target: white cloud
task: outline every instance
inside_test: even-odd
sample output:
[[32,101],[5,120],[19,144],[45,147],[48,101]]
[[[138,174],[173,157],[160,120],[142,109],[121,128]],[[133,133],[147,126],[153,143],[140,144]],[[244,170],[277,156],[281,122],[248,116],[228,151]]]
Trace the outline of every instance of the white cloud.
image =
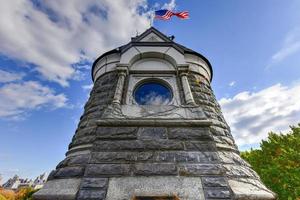
[[83,0],[64,1],[58,0],[48,0],[44,1],[36,0],[34,4],[28,0],[8,1],[4,0],[0,0],[0,53],[11,58],[14,58],[32,64],[36,70],[49,80],[57,82],[64,86],[68,86],[68,80],[72,79],[76,71],[72,64],[77,63],[83,60],[92,61],[96,57],[108,50],[114,48],[127,42],[131,36],[135,35],[136,31],[143,32],[149,25],[149,12],[144,10],[147,6],[147,0]]
[[286,58],[296,53],[300,50],[300,28],[295,28],[295,29],[288,33],[285,38],[283,42],[282,48],[277,51],[271,58],[271,61],[269,65],[267,66],[269,67],[284,60]]
[[277,132],[281,131],[285,131],[289,129],[289,125],[294,125],[300,122],[300,84],[298,84],[288,87],[277,84],[257,92],[242,92],[231,98],[222,98],[220,101],[225,117],[231,128],[234,137],[235,137],[237,144],[241,146],[247,144],[256,144],[267,137],[268,132],[273,131]]
[[145,105],[167,105],[170,101],[170,100],[167,96],[159,94],[155,92],[150,92],[150,93],[146,95],[147,96],[141,98],[141,101],[144,102]]
[[165,3],[162,7],[162,9],[174,10],[176,6],[176,0],[170,0],[170,2],[169,3]]
[[38,109],[42,107],[49,106],[54,109],[64,107],[66,106],[67,99],[64,94],[55,94],[54,91],[47,87],[40,84],[40,83],[32,81],[28,81],[21,83],[9,83],[5,85],[0,88],[0,118],[13,119],[17,119],[21,118],[28,111]]
[[232,87],[237,83],[235,81],[231,81],[229,84],[230,87]]
[[0,83],[4,83],[16,81],[21,80],[24,76],[24,74],[22,73],[13,73],[5,71],[0,69]]
[[85,90],[91,90],[93,88],[94,84],[93,83],[89,85],[84,85],[81,87]]

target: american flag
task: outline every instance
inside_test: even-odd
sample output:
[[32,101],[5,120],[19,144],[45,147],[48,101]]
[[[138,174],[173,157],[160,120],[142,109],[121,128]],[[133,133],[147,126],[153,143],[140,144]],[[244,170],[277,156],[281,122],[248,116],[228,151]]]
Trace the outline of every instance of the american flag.
[[182,19],[188,19],[189,17],[189,13],[188,11],[178,12],[176,13],[169,10],[163,9],[165,10],[161,10],[155,11],[155,18],[158,19],[164,20],[168,20],[173,16],[175,15],[176,16]]

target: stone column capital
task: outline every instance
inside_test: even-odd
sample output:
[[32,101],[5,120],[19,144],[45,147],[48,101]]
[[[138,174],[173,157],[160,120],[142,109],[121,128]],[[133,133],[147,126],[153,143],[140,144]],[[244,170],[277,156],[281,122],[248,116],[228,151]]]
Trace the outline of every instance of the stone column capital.
[[182,65],[177,65],[177,71],[179,76],[186,76],[188,74],[189,70],[189,65],[187,64],[180,64]]
[[129,69],[129,65],[127,64],[118,63],[116,66],[116,71],[117,71],[119,75],[124,75],[125,77],[128,73]]

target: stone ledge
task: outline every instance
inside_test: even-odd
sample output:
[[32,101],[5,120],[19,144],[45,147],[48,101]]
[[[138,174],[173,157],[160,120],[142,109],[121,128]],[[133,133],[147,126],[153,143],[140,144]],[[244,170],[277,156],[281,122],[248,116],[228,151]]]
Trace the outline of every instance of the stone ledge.
[[242,178],[240,179],[229,179],[228,182],[230,187],[233,192],[235,200],[274,200],[276,199],[276,195],[265,187],[260,181],[254,179],[250,179]]
[[212,123],[212,122],[208,120],[198,119],[191,119],[187,120],[183,119],[157,119],[159,118],[151,119],[131,119],[126,118],[122,119],[105,119],[97,120],[96,122],[98,126],[111,126],[115,127],[124,126],[141,126],[170,127],[209,127]]
[[75,200],[77,192],[78,192],[80,184],[81,179],[59,179],[55,180],[47,181],[43,188],[34,194],[33,197],[34,200]]

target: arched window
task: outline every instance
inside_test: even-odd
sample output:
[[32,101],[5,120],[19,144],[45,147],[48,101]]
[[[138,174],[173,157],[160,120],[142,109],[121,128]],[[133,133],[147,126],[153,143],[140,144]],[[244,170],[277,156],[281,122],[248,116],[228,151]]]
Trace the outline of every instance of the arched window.
[[141,84],[140,84],[135,88],[133,96],[137,104],[142,105],[168,105],[171,101],[173,97],[172,91],[171,91],[170,87],[163,83],[159,81],[153,80],[148,80],[150,81],[146,81]]

